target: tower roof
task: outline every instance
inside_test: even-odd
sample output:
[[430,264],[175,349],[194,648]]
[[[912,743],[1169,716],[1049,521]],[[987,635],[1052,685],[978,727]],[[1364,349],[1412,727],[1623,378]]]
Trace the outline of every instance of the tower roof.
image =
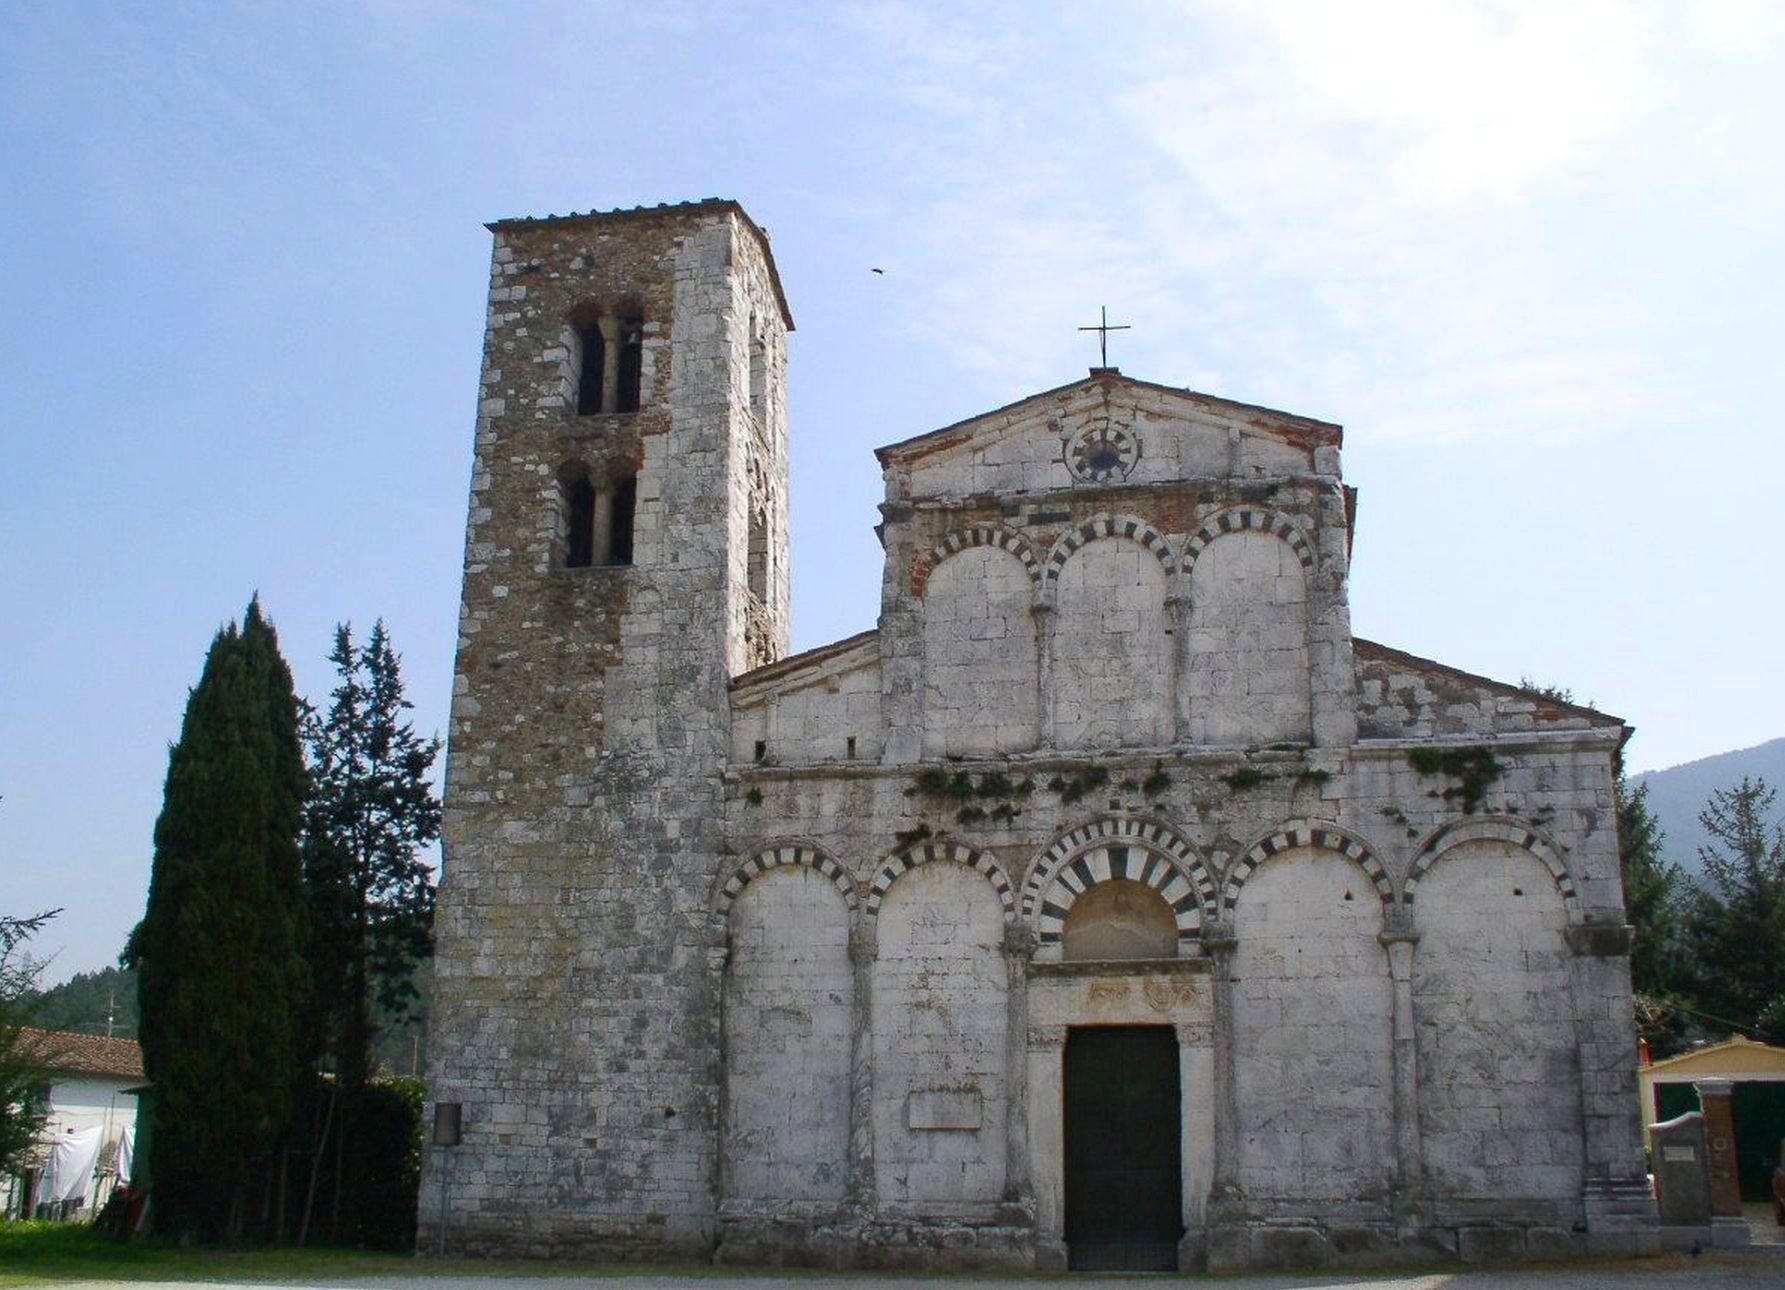
[[560,215],[510,217],[489,222],[484,226],[493,233],[563,224],[641,220],[725,211],[735,215],[754,237],[767,265],[774,293],[787,331],[793,331],[795,326],[781,282],[767,231],[752,218],[739,202],[733,199],[710,197],[690,201],[615,209],[607,211],[570,212]]

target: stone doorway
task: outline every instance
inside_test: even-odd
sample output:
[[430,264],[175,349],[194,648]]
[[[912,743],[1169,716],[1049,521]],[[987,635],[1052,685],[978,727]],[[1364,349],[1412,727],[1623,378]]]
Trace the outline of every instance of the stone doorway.
[[1171,1026],[1073,1027],[1068,1033],[1064,1054],[1065,1235],[1070,1269],[1176,1271],[1182,1226],[1179,1044]]

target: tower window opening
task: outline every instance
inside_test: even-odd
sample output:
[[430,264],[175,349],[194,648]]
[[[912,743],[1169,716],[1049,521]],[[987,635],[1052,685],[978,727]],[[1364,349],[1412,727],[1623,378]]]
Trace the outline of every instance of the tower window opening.
[[631,565],[633,561],[637,482],[635,476],[628,476],[617,483],[613,491],[611,507],[607,563],[615,565]]
[[769,596],[768,544],[767,540],[768,520],[766,511],[753,507],[751,511],[747,545],[747,584],[749,592],[759,601],[766,604]]
[[641,318],[603,315],[593,323],[578,329],[581,353],[576,405],[578,415],[637,412],[640,405],[643,323]]
[[586,475],[581,476],[565,486],[565,508],[567,525],[564,563],[566,567],[575,568],[589,567],[595,561],[596,510],[597,492]]
[[562,474],[562,563],[564,568],[587,568],[593,566],[627,566],[633,563],[636,476],[627,476],[606,484],[596,484],[587,470],[577,467],[577,474]]
[[767,425],[767,392],[768,358],[766,340],[760,335],[753,335],[750,349],[749,383],[750,387],[750,409],[761,424]]
[[596,324],[582,328],[579,333],[582,359],[578,386],[577,415],[588,415],[602,412],[603,376],[605,361],[605,345],[600,326]]
[[642,367],[642,322],[637,319],[622,319],[620,332],[616,400],[614,411],[624,413],[636,412],[640,406]]

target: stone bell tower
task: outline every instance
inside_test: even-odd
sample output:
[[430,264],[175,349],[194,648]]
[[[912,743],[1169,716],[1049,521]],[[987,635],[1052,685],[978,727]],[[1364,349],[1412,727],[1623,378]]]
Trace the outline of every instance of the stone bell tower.
[[792,326],[765,234],[734,201],[708,200],[675,206],[497,222],[477,423],[446,783],[445,867],[439,898],[429,1097],[461,1115],[462,1141],[430,1150],[422,1201],[423,1248],[445,1236],[455,1251],[701,1254],[715,1225],[718,1012],[707,894],[717,868],[730,677],[788,650],[786,335]]

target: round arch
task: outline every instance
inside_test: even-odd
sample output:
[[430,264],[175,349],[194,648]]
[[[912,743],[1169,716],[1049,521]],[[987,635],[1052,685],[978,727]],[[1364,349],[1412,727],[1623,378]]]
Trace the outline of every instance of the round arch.
[[892,855],[882,862],[871,884],[865,907],[866,917],[876,919],[887,891],[902,874],[921,865],[938,862],[950,862],[966,866],[982,874],[988,881],[999,899],[1006,923],[1015,922],[1015,905],[1011,883],[994,857],[959,843],[937,841],[918,845]]
[[1488,841],[1501,842],[1529,852],[1549,871],[1563,899],[1571,922],[1579,921],[1580,912],[1577,888],[1560,845],[1527,823],[1510,816],[1477,816],[1451,822],[1435,830],[1419,847],[1402,889],[1401,902],[1412,906],[1418,884],[1435,863],[1452,849],[1467,842]]
[[988,546],[1006,551],[1021,562],[1033,585],[1039,585],[1042,576],[1040,562],[1033,545],[1023,536],[997,525],[986,523],[978,523],[950,533],[929,553],[929,570],[925,581],[947,558],[973,547]]
[[810,868],[827,878],[839,892],[852,916],[859,907],[859,899],[853,879],[835,859],[818,847],[804,843],[787,843],[761,850],[733,869],[718,890],[713,903],[715,913],[722,918],[728,916],[732,905],[746,886],[768,871],[784,866],[802,866]]
[[1385,867],[1368,843],[1356,835],[1329,822],[1297,820],[1285,823],[1251,847],[1231,866],[1221,892],[1221,907],[1224,914],[1231,915],[1241,890],[1252,873],[1270,857],[1283,851],[1301,848],[1313,848],[1335,852],[1357,864],[1371,881],[1384,906],[1393,903],[1394,885]]
[[1059,945],[1067,915],[1076,901],[1094,886],[1112,879],[1135,880],[1158,892],[1172,909],[1180,940],[1198,936],[1205,915],[1213,909],[1217,886],[1202,859],[1183,836],[1163,822],[1135,817],[1104,816],[1061,834],[1030,866],[1021,895],[1021,915],[1033,924],[1041,945]]
[[1051,548],[1043,574],[1044,586],[1051,587],[1057,582],[1060,572],[1073,554],[1089,542],[1104,538],[1125,538],[1135,542],[1152,552],[1162,565],[1168,577],[1176,572],[1177,561],[1170,542],[1156,529],[1142,518],[1124,515],[1099,515],[1062,533]]
[[1209,516],[1185,542],[1181,563],[1186,576],[1192,571],[1203,550],[1217,538],[1229,533],[1252,531],[1273,534],[1288,544],[1296,554],[1304,570],[1311,572],[1315,563],[1315,551],[1297,522],[1283,513],[1248,505],[1238,505],[1221,510]]

